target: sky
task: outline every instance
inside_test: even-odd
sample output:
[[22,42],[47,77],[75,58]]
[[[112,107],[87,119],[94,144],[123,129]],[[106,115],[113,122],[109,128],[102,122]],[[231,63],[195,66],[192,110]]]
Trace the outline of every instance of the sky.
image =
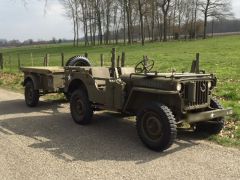
[[[72,39],[73,33],[71,21],[65,17],[65,13],[63,8],[58,0],[49,0],[48,3],[46,14],[44,12],[44,0],[28,0],[28,4],[25,6],[22,0],[0,0],[0,39],[5,39],[9,40],[16,39],[23,41],[28,39],[39,40],[49,40],[54,37],[58,39],[61,38]],[[235,17],[240,18],[240,0],[232,0],[233,10]],[[81,33],[80,36],[84,36]]]

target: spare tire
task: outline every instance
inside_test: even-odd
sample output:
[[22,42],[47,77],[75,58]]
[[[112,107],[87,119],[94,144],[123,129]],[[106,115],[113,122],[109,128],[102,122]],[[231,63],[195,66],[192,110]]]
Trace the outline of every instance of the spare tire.
[[73,56],[75,57],[71,57],[67,62],[65,66],[91,66],[91,64],[89,60],[85,57],[81,56]]

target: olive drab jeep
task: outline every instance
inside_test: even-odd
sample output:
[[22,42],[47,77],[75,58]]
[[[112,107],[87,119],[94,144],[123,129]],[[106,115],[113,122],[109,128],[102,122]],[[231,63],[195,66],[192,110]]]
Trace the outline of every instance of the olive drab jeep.
[[[90,64],[88,60],[78,57],[79,62],[83,62],[78,66],[66,66],[59,71],[48,69],[49,72],[40,75],[39,68],[35,69],[28,68],[22,69],[25,74],[25,97],[27,105],[32,106],[36,105],[35,101],[42,94],[61,91],[70,99],[70,109],[73,120],[78,124],[83,125],[90,124],[94,111],[109,110],[121,113],[125,116],[136,116],[136,126],[138,135],[144,144],[149,148],[156,151],[163,151],[170,147],[173,143],[177,134],[177,126],[185,122],[190,124],[197,131],[203,131],[212,134],[216,134],[220,132],[224,125],[224,116],[228,115],[232,113],[232,109],[225,109],[213,98],[212,93],[217,83],[217,78],[212,74],[208,74],[203,71],[199,70],[199,59],[193,61],[191,71],[187,73],[178,73],[174,72],[166,73],[160,73],[156,71],[152,71],[154,64],[154,60],[148,60],[146,57],[134,67],[117,67],[113,57],[111,67],[95,67]],[[38,80],[39,83],[33,82]],[[61,79],[61,82],[57,82]]]

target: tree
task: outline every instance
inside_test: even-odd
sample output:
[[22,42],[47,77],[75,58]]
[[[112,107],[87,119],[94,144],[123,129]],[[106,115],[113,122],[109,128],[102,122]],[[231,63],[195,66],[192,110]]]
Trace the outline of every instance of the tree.
[[132,36],[132,1],[134,0],[125,0],[126,10],[127,16],[127,20],[128,36],[128,44],[132,44],[133,39]]
[[143,9],[143,5],[146,3],[142,0],[138,0],[138,4],[139,12],[140,22],[141,36],[141,40],[143,47],[145,42],[144,30],[143,14],[144,15]]
[[[84,35],[85,45],[90,45],[89,41],[93,46],[98,39],[99,44],[109,44],[111,41],[117,43],[121,37],[125,43],[132,44],[135,37],[140,40],[142,45],[144,45],[147,39],[154,41],[158,38],[161,41],[167,41],[170,35],[175,35],[176,39],[184,35],[187,40],[188,37],[192,38],[197,37],[197,31],[200,32],[203,27],[204,36],[202,37],[206,38],[207,28],[209,17],[212,22],[224,17],[228,17],[230,14],[230,0],[59,0],[64,6],[66,12],[66,16],[72,21],[74,36],[74,46],[78,46],[79,42],[79,36],[80,28],[82,28]],[[47,0],[41,0],[45,2],[45,12],[47,9]],[[204,16],[199,16],[202,12]]]
[[62,3],[65,9],[66,14],[67,18],[71,19],[71,20],[73,23],[74,39],[73,45],[75,46],[78,45],[78,38],[79,40],[78,36],[79,32],[77,31],[79,31],[78,27],[79,25],[78,18],[79,18],[77,14],[78,13],[77,8],[77,4],[76,6],[77,1],[75,0],[61,0],[60,2]]
[[231,15],[230,10],[231,4],[231,0],[201,0],[199,3],[201,11],[203,12],[204,16],[204,26],[203,39],[206,39],[206,33],[208,17],[215,17],[226,16],[224,17]]
[[163,15],[163,34],[164,36],[163,41],[167,41],[167,32],[168,26],[167,28],[168,20],[167,22],[168,13],[170,8],[170,4],[171,0],[160,0],[159,4],[161,8]]

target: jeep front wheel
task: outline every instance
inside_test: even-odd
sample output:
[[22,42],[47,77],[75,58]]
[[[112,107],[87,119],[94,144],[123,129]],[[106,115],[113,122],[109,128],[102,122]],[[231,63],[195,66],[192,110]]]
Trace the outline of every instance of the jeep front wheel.
[[71,115],[75,123],[82,125],[90,124],[93,114],[93,110],[91,106],[91,104],[88,99],[87,94],[82,90],[80,89],[76,89],[71,96],[70,103],[70,105]]
[[[213,119],[210,121],[196,123],[195,128],[195,132],[204,132],[210,135],[219,134],[224,127],[224,117],[218,117],[220,118]],[[210,106],[211,108],[218,109],[222,109],[222,107],[218,101],[214,99],[211,99]]]
[[149,148],[155,151],[163,151],[170,147],[173,143],[176,137],[177,133],[176,121],[172,112],[167,106],[161,104],[155,103],[151,103],[142,108],[142,110],[138,113],[137,118],[137,123],[136,125],[138,134],[143,143]]
[[39,101],[39,91],[34,89],[34,86],[32,81],[27,81],[25,85],[25,101],[26,105],[30,107],[34,107],[37,106],[37,105]]

